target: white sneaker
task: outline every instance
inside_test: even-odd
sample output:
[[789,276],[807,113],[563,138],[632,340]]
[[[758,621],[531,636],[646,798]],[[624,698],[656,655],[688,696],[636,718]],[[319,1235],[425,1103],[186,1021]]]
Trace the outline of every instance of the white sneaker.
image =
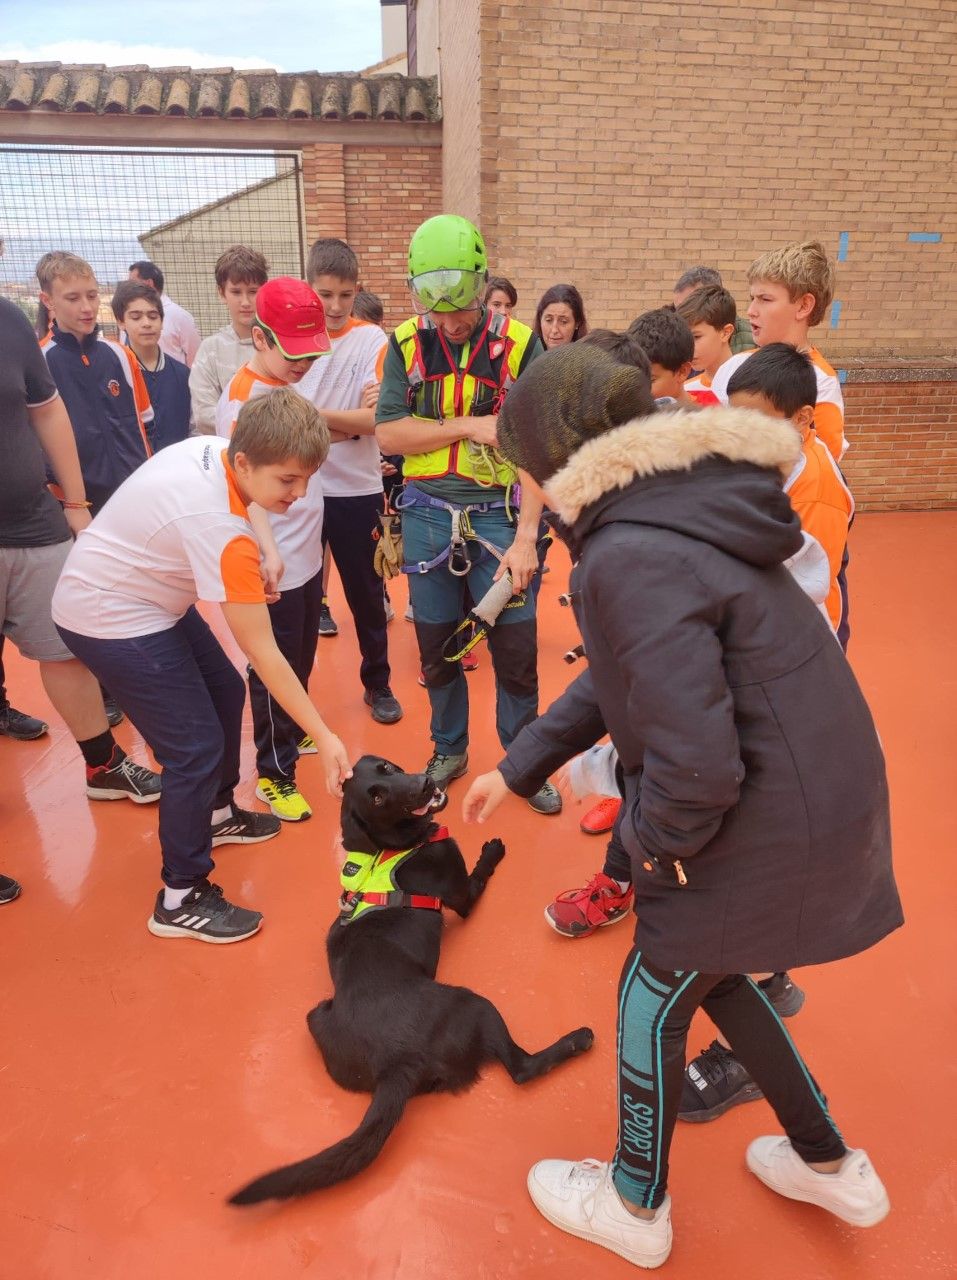
[[537,1162],[529,1172],[527,1182],[529,1193],[536,1207],[548,1221],[567,1233],[602,1246],[643,1268],[652,1269],[661,1266],[668,1258],[672,1245],[672,1231],[670,1219],[671,1198],[666,1195],[654,1218],[646,1220],[633,1216],[625,1207],[612,1181],[609,1164],[592,1159],[576,1162],[550,1159]]
[[822,1174],[812,1169],[794,1150],[789,1140],[783,1137],[765,1136],[750,1143],[746,1153],[746,1165],[764,1184],[783,1196],[819,1206],[851,1225],[862,1227],[874,1226],[886,1217],[891,1207],[888,1196],[864,1149],[848,1150],[840,1169],[835,1174]]

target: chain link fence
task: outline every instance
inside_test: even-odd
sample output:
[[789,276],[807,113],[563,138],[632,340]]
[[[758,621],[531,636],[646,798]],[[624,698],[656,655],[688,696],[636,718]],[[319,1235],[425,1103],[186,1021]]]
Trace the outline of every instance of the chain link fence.
[[2,145],[0,149],[0,294],[18,303],[34,324],[37,314],[36,262],[47,250],[70,250],[90,262],[101,287],[101,322],[107,332],[116,332],[108,301],[117,283],[126,278],[132,261],[152,259],[164,272],[166,294],[193,314],[203,337],[221,327],[228,320],[213,278],[214,262],[225,247],[240,242],[265,254],[272,275],[303,276],[305,247],[300,154],[283,152]]

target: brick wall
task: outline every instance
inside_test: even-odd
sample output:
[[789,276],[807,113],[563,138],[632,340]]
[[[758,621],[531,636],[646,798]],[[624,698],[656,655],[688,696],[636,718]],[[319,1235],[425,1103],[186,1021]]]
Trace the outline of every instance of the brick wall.
[[483,171],[485,136],[498,137],[490,104],[482,93],[483,73],[481,53],[480,6],[470,1],[442,0],[439,13],[439,33],[441,53],[440,85],[443,108],[443,162],[444,211],[463,215],[481,225],[483,221],[481,175]]
[[957,508],[957,369],[885,367],[849,370],[845,387],[847,432],[851,445],[842,465],[861,511]]
[[[561,279],[579,285],[595,323],[619,325],[666,298],[679,271],[696,261],[717,265],[741,303],[746,300],[746,266],[761,250],[794,239],[819,236],[836,254],[841,232],[849,232],[847,260],[839,267],[840,324],[816,330],[816,340],[833,358],[888,353],[923,357],[953,352],[957,343],[957,310],[931,301],[954,296],[957,283],[957,173],[953,161],[953,121],[957,115],[957,14],[951,1],[873,4],[870,0],[642,0],[538,0],[444,0],[442,64],[446,204],[479,211],[495,267],[513,278],[520,291],[520,314],[528,318],[542,289]],[[478,22],[481,61],[479,174],[474,162],[475,113],[461,84],[475,51],[446,37],[467,28]],[[911,243],[912,232],[940,232],[941,243]]]
[[442,209],[441,153],[436,147],[393,147],[310,145],[303,148],[303,177],[307,245],[323,235],[346,239],[358,254],[362,284],[381,296],[386,310],[386,327],[392,327],[410,313],[406,283],[408,244],[413,231],[424,219]]

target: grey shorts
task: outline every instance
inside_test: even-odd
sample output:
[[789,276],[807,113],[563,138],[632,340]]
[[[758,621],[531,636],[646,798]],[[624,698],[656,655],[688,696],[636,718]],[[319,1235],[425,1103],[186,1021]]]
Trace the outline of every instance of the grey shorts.
[[53,592],[73,543],[73,538],[53,545],[38,547],[0,547],[0,632],[10,638],[24,657],[41,662],[57,662],[71,660],[74,656],[62,641],[52,620],[51,605]]

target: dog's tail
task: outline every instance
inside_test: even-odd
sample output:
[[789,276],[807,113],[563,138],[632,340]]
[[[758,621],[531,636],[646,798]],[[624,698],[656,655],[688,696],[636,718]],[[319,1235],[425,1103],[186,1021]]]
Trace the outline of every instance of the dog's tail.
[[349,1136],[312,1157],[270,1172],[255,1180],[230,1197],[229,1204],[248,1205],[270,1199],[287,1199],[328,1187],[352,1177],[367,1167],[377,1156],[401,1117],[413,1090],[409,1078],[398,1072],[379,1082],[373,1092],[370,1105],[358,1128]]

